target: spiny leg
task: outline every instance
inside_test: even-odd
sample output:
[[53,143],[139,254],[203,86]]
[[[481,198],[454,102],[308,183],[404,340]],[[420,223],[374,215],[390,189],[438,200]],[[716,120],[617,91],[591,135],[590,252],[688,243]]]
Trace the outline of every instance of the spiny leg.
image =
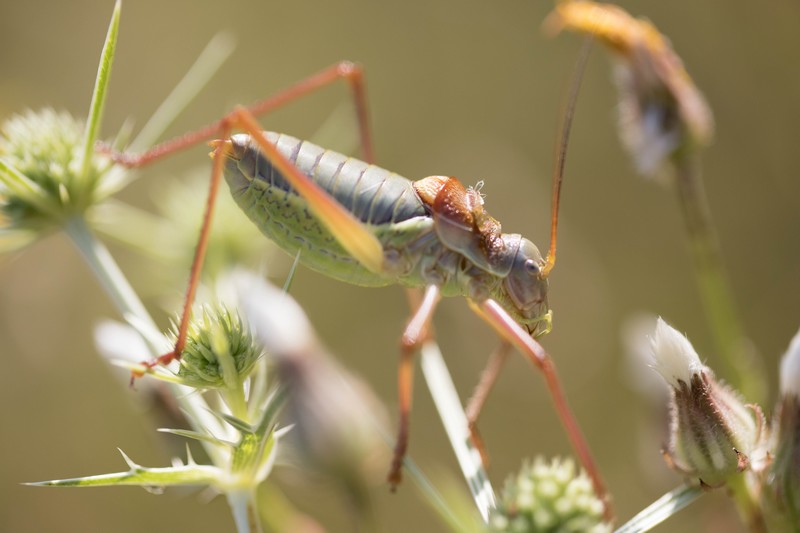
[[[188,285],[185,296],[178,331],[176,342],[172,351],[158,357],[155,360],[144,362],[145,371],[131,371],[131,386],[137,377],[141,377],[145,372],[159,365],[166,365],[175,359],[179,359],[184,349],[191,316],[191,308],[195,297],[210,236],[210,229],[213,218],[216,197],[221,179],[224,161],[224,146],[216,146],[214,153],[210,183],[199,237],[193,258]],[[226,139],[230,136],[230,127],[226,125],[221,131]]]
[[479,382],[467,404],[465,412],[467,417],[471,439],[480,453],[485,467],[489,465],[489,457],[482,438],[477,427],[477,422],[483,407],[507,359],[511,349],[511,344],[504,339],[496,350],[491,354],[486,366],[481,374]]
[[504,339],[511,343],[541,371],[544,377],[557,414],[565,429],[568,438],[581,464],[591,479],[596,494],[605,505],[605,517],[610,520],[613,515],[607,490],[594,460],[587,442],[573,413],[569,406],[556,371],[555,364],[542,346],[509,315],[498,303],[491,299],[480,302],[469,301],[471,308],[493,328]]
[[409,420],[412,404],[413,382],[413,357],[427,337],[434,310],[441,297],[439,289],[436,285],[429,285],[426,289],[421,303],[414,313],[405,329],[401,339],[401,352],[398,375],[398,388],[399,422],[397,440],[388,479],[393,492],[402,479],[402,464],[407,450],[409,435]]
[[[140,154],[112,153],[111,158],[124,166],[133,167],[143,166],[169,154],[189,147],[218,134],[223,140],[228,140],[232,129],[240,122],[242,114],[248,116],[254,124],[253,115],[266,113],[289,102],[341,79],[346,80],[351,88],[358,122],[361,148],[365,158],[370,161],[374,158],[367,111],[365,87],[362,68],[354,63],[342,61],[242,110],[236,110],[217,122],[185,135],[162,143]],[[183,306],[176,345],[172,351],[144,364],[146,371],[158,365],[166,364],[180,357],[185,343],[191,311],[208,243],[208,236],[213,216],[213,210],[222,173],[225,147],[223,142],[215,145],[213,170],[200,235],[193,259],[190,277]],[[354,220],[342,222],[343,217],[334,215],[334,226],[352,227]],[[377,268],[373,243],[370,266]],[[132,373],[131,382],[145,372],[137,371]],[[310,181],[295,168],[293,175],[301,174],[300,180]],[[274,151],[285,165],[295,167]],[[360,231],[350,232],[363,238],[365,230]],[[327,211],[344,211],[341,207],[337,210],[335,205]],[[259,127],[256,137],[262,136]],[[323,198],[322,203],[329,206]]]
[[[263,154],[307,202],[310,209],[350,254],[371,270],[378,271],[382,268],[383,252],[380,242],[357,218],[323,190],[286,158],[267,140],[253,115],[246,108],[240,107],[235,109],[221,121],[222,140],[214,141],[214,161],[208,198],[200,237],[194,258],[175,347],[173,351],[145,364],[147,369],[179,359],[185,344],[192,304],[197,287],[208,242],[214,205],[230,140],[230,134],[233,129],[241,129],[247,132],[259,146]],[[140,376],[143,372],[134,372],[131,379]]]
[[[354,102],[358,123],[362,155],[367,162],[372,162],[374,155],[366,102],[366,91],[362,66],[348,61],[342,61],[327,68],[245,108],[254,116],[262,115],[342,79],[348,83]],[[228,115],[220,120],[178,137],[166,141],[138,154],[111,151],[109,147],[101,145],[100,150],[108,153],[113,161],[127,167],[138,167],[146,165],[163,157],[216,137],[227,138],[223,133],[228,120]]]

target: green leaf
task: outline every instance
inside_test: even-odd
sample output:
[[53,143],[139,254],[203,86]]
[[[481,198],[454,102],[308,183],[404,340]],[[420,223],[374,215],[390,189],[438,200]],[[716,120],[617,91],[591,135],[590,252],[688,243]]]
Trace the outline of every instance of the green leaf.
[[213,37],[188,72],[159,107],[142,129],[130,146],[129,150],[138,151],[148,148],[157,141],[177,117],[206,85],[232,53],[235,47],[235,43],[232,35],[221,33]]
[[251,425],[244,421],[238,418],[228,414],[220,413],[219,416],[230,425],[239,431],[243,434],[250,434],[254,433],[254,429]]
[[26,485],[39,486],[90,487],[131,485],[149,488],[179,485],[215,485],[224,478],[225,472],[217,467],[206,465],[189,464],[162,468],[148,468],[136,464],[121,452],[130,467],[130,471],[90,476],[30,483]]
[[277,414],[284,404],[288,394],[287,388],[283,386],[279,386],[269,397],[265,406],[262,417],[254,431],[258,435],[263,438],[276,424]]
[[689,484],[685,484],[674,489],[657,500],[615,531],[615,533],[636,533],[648,531],[650,530],[694,501],[706,492],[699,485]]
[[121,0],[116,1],[114,9],[102,52],[88,117],[85,135],[82,165],[79,176],[85,178],[88,174],[101,122],[115,51],[117,39],[121,8]]
[[227,447],[235,447],[236,443],[231,442],[217,438],[207,434],[189,430],[174,429],[168,428],[161,428],[156,431],[171,434],[203,442],[207,442],[215,445]]
[[9,191],[26,202],[34,206],[42,212],[54,217],[58,217],[58,210],[54,208],[52,204],[47,201],[48,195],[43,190],[40,185],[30,179],[11,164],[4,159],[0,157],[0,182]]

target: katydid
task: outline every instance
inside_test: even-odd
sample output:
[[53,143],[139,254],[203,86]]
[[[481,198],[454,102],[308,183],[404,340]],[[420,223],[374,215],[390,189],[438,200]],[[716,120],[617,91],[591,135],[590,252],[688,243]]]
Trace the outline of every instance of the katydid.
[[[401,285],[425,290],[402,335],[398,383],[400,416],[397,441],[389,477],[393,489],[401,480],[402,461],[407,449],[414,353],[427,337],[434,309],[442,296],[464,296],[472,309],[499,333],[505,346],[497,353],[504,354],[509,343],[517,348],[542,371],[557,411],[581,463],[589,474],[599,497],[605,499],[606,490],[576,420],[567,403],[552,360],[536,339],[550,330],[551,316],[547,301],[548,275],[555,261],[559,197],[569,127],[579,84],[579,74],[573,83],[553,175],[552,225],[550,251],[544,258],[532,242],[517,234],[502,233],[500,224],[484,208],[481,194],[452,177],[433,176],[414,182],[372,164],[372,145],[368,125],[362,68],[349,62],[341,62],[249,107],[238,107],[219,121],[139,154],[113,153],[113,160],[127,166],[136,167],[211,138],[213,166],[207,206],[193,264],[174,351],[144,364],[146,370],[180,358],[204,256],[219,182],[224,175],[235,201],[264,234],[306,266],[336,279],[363,286]],[[340,79],[345,80],[352,89],[358,118],[364,162],[285,135],[262,131],[254,117]],[[484,397],[500,366],[496,355],[469,410],[472,430]],[[587,54],[583,54],[577,72],[581,73]]]

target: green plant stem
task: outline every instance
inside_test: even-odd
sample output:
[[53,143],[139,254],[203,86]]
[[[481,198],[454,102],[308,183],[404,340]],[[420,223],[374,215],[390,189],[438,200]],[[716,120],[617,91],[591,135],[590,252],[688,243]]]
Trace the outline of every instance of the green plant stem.
[[95,237],[84,219],[79,216],[73,216],[65,222],[64,229],[80,252],[85,261],[125,320],[141,334],[152,350],[156,353],[163,348],[163,339],[154,337],[153,333],[159,331],[155,323],[105,246]]
[[[151,356],[158,355],[163,346],[164,341],[155,323],[107,249],[94,235],[82,217],[74,216],[67,220],[64,225],[65,230],[100,283],[125,320],[129,324],[140,334],[151,349]],[[176,400],[189,415],[189,419],[218,435],[224,435],[220,422],[209,413],[207,404],[200,394],[187,394],[191,389],[171,383]],[[224,464],[225,458],[216,446],[203,442],[203,446],[214,464],[219,465]],[[206,431],[198,426],[195,430]]]
[[241,383],[240,386],[233,388],[223,390],[222,396],[232,415],[246,422],[250,422],[247,403],[245,399],[243,386]]
[[230,490],[226,492],[227,499],[232,512],[238,533],[262,533],[262,530],[259,519],[258,507],[256,501],[255,492],[249,488],[243,488],[236,490]]
[[676,186],[685,222],[701,297],[720,359],[726,366],[725,373],[731,383],[751,401],[761,404],[765,399],[765,380],[763,367],[753,353],[752,347],[739,318],[735,301],[725,270],[718,238],[715,230],[702,179],[698,159],[690,153],[681,153],[675,157],[677,172]]
[[691,484],[687,483],[674,489],[657,500],[615,531],[615,533],[641,533],[652,529],[703,495],[706,491],[697,484]]
[[483,465],[480,453],[472,444],[467,418],[438,346],[435,342],[429,341],[422,345],[422,371],[438,412],[472,496],[484,521],[488,521],[490,510],[496,507],[495,494]]
[[159,107],[129,146],[129,150],[136,151],[144,150],[153,145],[169,127],[177,117],[209,82],[232,53],[235,47],[234,39],[226,33],[221,33],[214,36],[198,57],[194,64]]
[[754,500],[753,496],[747,484],[748,477],[751,473],[745,472],[733,477],[725,487],[729,492],[736,505],[737,509],[742,520],[751,533],[766,533],[767,531],[762,510],[758,502]]

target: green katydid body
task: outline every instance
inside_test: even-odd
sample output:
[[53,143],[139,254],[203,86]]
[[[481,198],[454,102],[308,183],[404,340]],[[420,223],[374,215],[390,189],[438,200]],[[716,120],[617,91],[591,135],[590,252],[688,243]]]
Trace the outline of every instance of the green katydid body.
[[454,178],[435,176],[415,182],[378,167],[285,135],[265,132],[267,138],[288,160],[353,214],[377,237],[383,248],[383,268],[378,272],[370,271],[350,255],[308,209],[305,202],[245,134],[232,136],[225,166],[225,176],[235,201],[263,233],[291,255],[300,254],[300,262],[312,269],[335,279],[362,286],[381,286],[396,284],[413,287],[438,286],[444,296],[462,295],[477,301],[493,298],[534,335],[542,334],[550,328],[547,301],[547,280],[540,274],[545,261],[534,244],[518,235],[500,233],[500,224],[485,212],[480,194],[472,189],[467,190]]

